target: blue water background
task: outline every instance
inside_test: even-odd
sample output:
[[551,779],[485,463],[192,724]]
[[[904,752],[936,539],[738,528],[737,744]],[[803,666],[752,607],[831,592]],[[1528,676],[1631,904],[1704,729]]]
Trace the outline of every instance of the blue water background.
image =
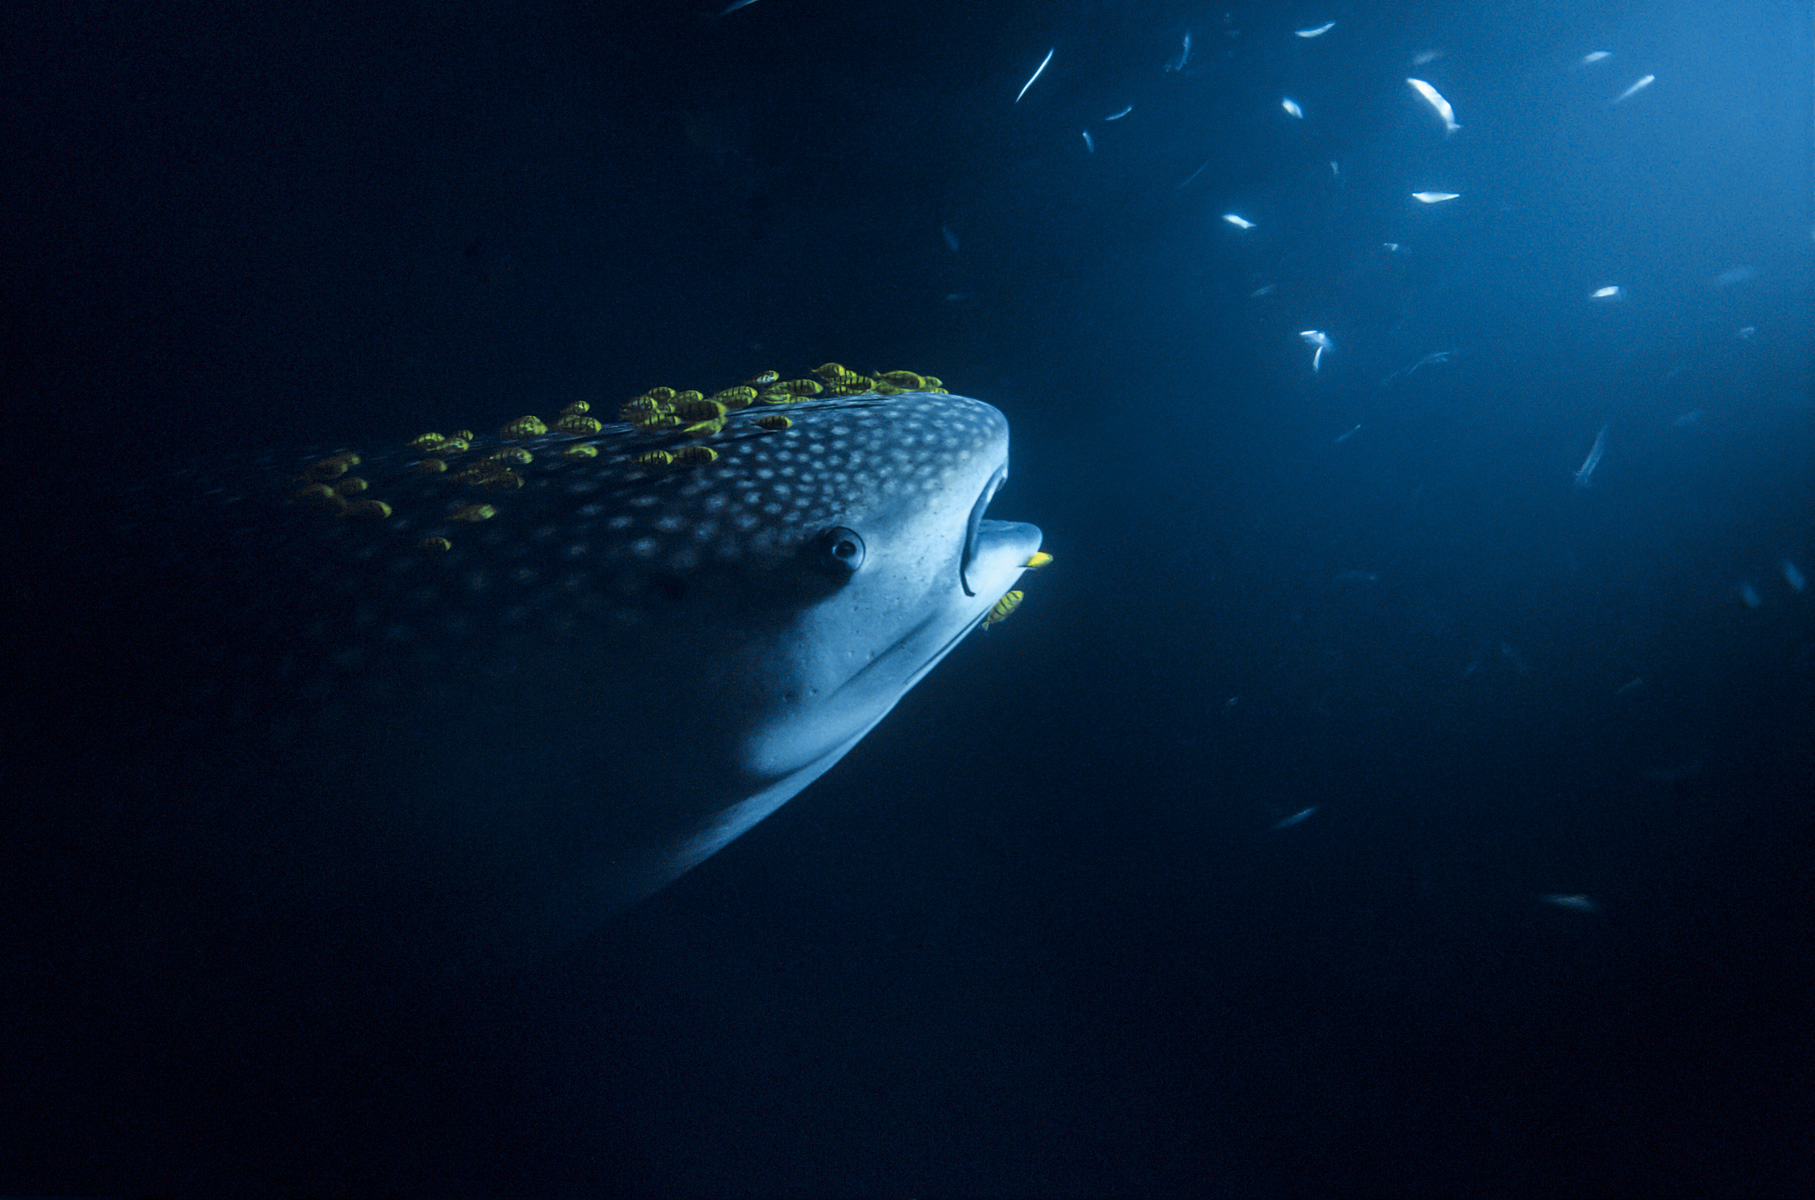
[[[16,971],[0,1181],[13,1190],[845,1195],[1807,1194],[1810,1184],[1812,605],[1782,565],[1813,575],[1811,17],[1790,4],[902,4],[761,0],[726,16],[700,4],[316,5],[293,9],[63,5],[9,9],[5,89],[15,533],[80,512],[84,489],[35,473],[42,450],[79,454],[77,474],[179,456],[382,437],[824,362],[930,371],[1009,415],[1014,464],[991,515],[1040,523],[1055,556],[1012,621],[959,647],[829,778],[558,968],[510,984],[399,994],[329,977],[310,995],[263,993],[256,979],[176,977],[159,948],[85,938],[131,902],[79,870],[33,863],[7,925]],[[68,811],[116,785],[80,770],[81,674],[49,683],[21,780]],[[1405,78],[1431,80],[1463,126],[1450,137]],[[12,594],[15,630],[40,627],[25,565]],[[1586,488],[1573,479],[1604,427],[1604,453]],[[1306,329],[1334,343],[1315,371]]]

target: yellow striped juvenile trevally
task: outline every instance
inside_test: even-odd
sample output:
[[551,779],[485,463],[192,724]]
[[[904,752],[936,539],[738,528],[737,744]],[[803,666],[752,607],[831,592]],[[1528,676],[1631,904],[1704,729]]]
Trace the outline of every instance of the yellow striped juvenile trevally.
[[603,423],[577,409],[552,422],[524,416],[490,436],[445,430],[387,448],[349,447],[235,471],[189,470],[142,483],[121,533],[105,546],[103,588],[117,609],[112,648],[147,699],[133,754],[141,788],[169,810],[159,853],[217,905],[278,918],[332,911],[366,936],[469,960],[532,953],[576,937],[710,857],[829,769],[993,608],[1041,545],[1036,527],[983,519],[1009,465],[1006,419],[978,400],[929,390],[802,399],[778,423],[762,405],[732,412],[704,437],[633,411],[642,424]]

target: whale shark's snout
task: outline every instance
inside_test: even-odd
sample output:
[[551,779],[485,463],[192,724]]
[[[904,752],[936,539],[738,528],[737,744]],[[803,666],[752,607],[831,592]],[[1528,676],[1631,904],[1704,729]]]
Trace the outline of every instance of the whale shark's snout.
[[[786,654],[792,686],[788,702],[776,706],[749,744],[746,765],[757,778],[787,780],[787,796],[832,765],[972,630],[1019,577],[1043,536],[1035,526],[987,519],[984,515],[1008,476],[1008,423],[996,409],[968,397],[919,393],[889,398],[888,404],[851,417],[865,446],[858,455],[876,466],[872,489],[823,517],[861,549],[861,559],[834,591],[793,613]],[[721,846],[784,800],[766,796],[760,804],[747,805],[688,847],[695,861]]]
[[1040,529],[1030,524],[995,520],[983,520],[972,543],[971,561],[965,572],[966,589],[978,597],[999,597],[1008,591],[1026,568],[1029,560],[1040,548],[1043,539]]

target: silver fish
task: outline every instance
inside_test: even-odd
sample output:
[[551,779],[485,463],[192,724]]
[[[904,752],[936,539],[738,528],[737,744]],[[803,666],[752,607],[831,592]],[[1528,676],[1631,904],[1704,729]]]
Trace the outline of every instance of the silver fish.
[[1020,100],[1044,71],[1056,52],[1056,46],[1048,51],[1048,53],[1018,93],[1014,103],[1018,104]]
[[[1036,527],[983,519],[1007,472],[1008,425],[996,408],[964,396],[920,391],[819,399],[739,410],[708,440],[611,423],[591,433],[479,437],[462,453],[410,447],[262,460],[247,470],[178,473],[159,482],[106,554],[99,586],[130,600],[118,638],[168,712],[148,713],[146,794],[188,796],[190,815],[171,839],[224,884],[219,906],[360,914],[426,962],[500,965],[569,943],[710,857],[831,768],[985,617],[1041,544]],[[656,448],[681,456],[672,466],[649,461]]]
[[1300,333],[1301,340],[1315,347],[1313,362],[1313,368],[1314,372],[1320,369],[1322,354],[1327,350],[1333,349],[1333,342],[1324,332],[1316,330],[1307,330]]
[[1610,103],[1619,104],[1648,87],[1655,82],[1655,75],[1647,74],[1636,81],[1628,87]]
[[1164,67],[1164,72],[1178,72],[1183,70],[1189,58],[1192,44],[1191,32],[1187,30],[1183,36],[1181,49],[1176,58],[1168,62]]
[[1446,350],[1429,353],[1407,367],[1395,372],[1382,381],[1383,385],[1400,376],[1410,376],[1426,365],[1449,362],[1457,352],[1453,350]]
[[1453,109],[1449,102],[1428,82],[1414,78],[1407,78],[1406,82],[1430,105],[1443,121],[1446,134],[1452,134],[1462,127],[1456,122]]
[[1598,432],[1587,457],[1580,468],[1574,472],[1574,482],[1578,487],[1587,488],[1591,486],[1592,477],[1603,456],[1606,432],[1608,427],[1604,424]]

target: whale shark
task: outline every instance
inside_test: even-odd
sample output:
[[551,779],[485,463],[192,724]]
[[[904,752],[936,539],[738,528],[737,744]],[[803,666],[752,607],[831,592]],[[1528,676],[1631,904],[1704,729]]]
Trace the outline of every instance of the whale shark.
[[484,437],[465,430],[139,476],[127,517],[99,548],[95,597],[110,643],[99,656],[130,680],[133,774],[152,811],[134,816],[166,883],[179,874],[196,910],[282,928],[340,927],[343,940],[471,966],[518,963],[575,941],[697,866],[828,771],[989,614],[1040,549],[1040,530],[984,515],[1008,473],[1009,425],[997,409],[908,372],[868,378],[828,364],[829,388],[764,378],[714,398],[654,388],[602,422],[575,404],[555,422],[525,416]]

